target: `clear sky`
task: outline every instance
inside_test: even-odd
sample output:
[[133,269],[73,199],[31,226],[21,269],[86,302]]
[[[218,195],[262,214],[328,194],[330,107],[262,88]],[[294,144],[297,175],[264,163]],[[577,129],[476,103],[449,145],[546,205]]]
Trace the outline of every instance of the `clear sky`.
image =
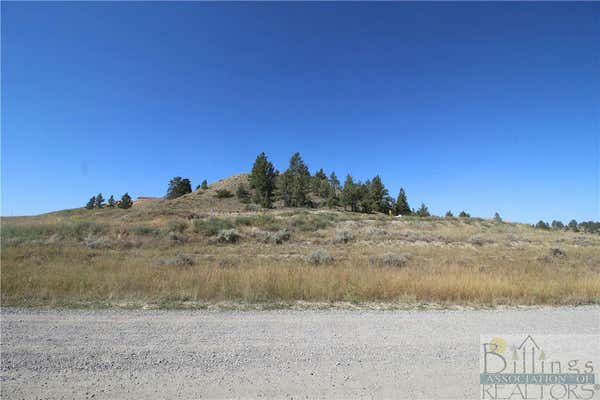
[[435,214],[464,209],[476,216],[491,217],[497,210],[506,220],[599,220],[600,52],[600,3],[238,3],[2,2],[2,15],[2,215],[24,215],[82,206],[94,193],[163,196],[171,176],[189,177],[194,185],[249,170],[258,152],[265,151],[279,170],[284,170],[291,154],[299,150],[312,172],[321,167],[343,179],[348,172],[363,180],[379,174],[394,197],[403,185],[414,208],[424,201]]

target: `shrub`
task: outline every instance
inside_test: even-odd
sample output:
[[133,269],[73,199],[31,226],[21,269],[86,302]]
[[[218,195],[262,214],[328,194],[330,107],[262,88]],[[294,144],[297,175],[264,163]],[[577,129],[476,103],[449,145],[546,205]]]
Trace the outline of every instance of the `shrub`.
[[347,243],[355,238],[354,237],[354,236],[350,231],[344,230],[340,231],[336,231],[334,239],[334,243]]
[[186,242],[187,241],[187,237],[186,237],[180,233],[174,231],[170,231],[167,235],[168,239],[173,242],[177,244],[182,244]]
[[246,216],[239,216],[235,218],[234,223],[237,226],[251,226],[253,222],[253,218]]
[[187,223],[181,220],[170,220],[168,224],[168,230],[174,232],[182,233],[186,228],[187,227]]
[[291,235],[290,234],[288,230],[285,228],[275,232],[268,232],[266,236],[265,237],[265,241],[271,242],[277,244],[281,244],[285,241],[289,240]]
[[137,235],[142,236],[149,236],[158,235],[159,231],[158,229],[150,226],[144,225],[138,225],[131,228],[131,232]]
[[197,233],[201,233],[207,236],[214,236],[218,235],[220,231],[233,228],[233,226],[229,220],[222,219],[214,217],[204,220],[195,219],[192,222],[193,231]]
[[194,265],[194,260],[190,257],[181,253],[177,253],[176,255],[172,256],[166,256],[159,258],[158,263],[160,265],[165,265],[182,267],[186,267]]
[[562,258],[566,258],[567,256],[566,252],[563,250],[559,248],[552,248],[550,249],[550,253],[553,257]]
[[111,247],[111,243],[109,239],[105,237],[99,237],[88,234],[89,235],[84,238],[83,242],[85,246],[94,249],[102,249]]
[[215,197],[220,198],[229,198],[233,197],[233,195],[229,190],[223,189],[217,189],[216,192]]
[[369,258],[370,265],[381,266],[386,266],[401,267],[405,265],[410,257],[410,254],[404,254],[386,253],[379,256],[373,256]]
[[262,214],[255,217],[254,221],[254,225],[263,229],[271,231],[276,231],[284,228],[283,227],[280,222],[275,219],[272,215]]
[[331,264],[335,261],[334,257],[330,255],[327,251],[320,249],[311,253],[306,257],[306,261],[309,263],[316,265]]
[[484,239],[484,238],[478,235],[473,235],[469,240],[470,243],[474,245],[481,246],[485,244],[491,242],[487,239]]
[[218,232],[217,238],[219,242],[230,243],[234,243],[238,241],[241,237],[241,236],[237,230],[233,229],[225,229]]

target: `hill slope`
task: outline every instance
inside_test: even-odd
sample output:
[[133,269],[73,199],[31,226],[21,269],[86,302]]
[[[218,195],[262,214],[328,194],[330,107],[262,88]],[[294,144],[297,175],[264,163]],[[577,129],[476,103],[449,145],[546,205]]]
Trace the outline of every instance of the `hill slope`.
[[208,190],[194,192],[173,200],[160,199],[143,202],[130,209],[67,210],[34,217],[2,218],[2,257],[1,292],[3,305],[31,306],[50,305],[80,305],[178,306],[229,301],[248,303],[310,301],[325,302],[346,301],[359,302],[467,304],[489,305],[504,304],[575,304],[600,302],[600,236],[566,231],[545,231],[525,225],[476,218],[392,217],[380,214],[356,214],[341,210],[284,208],[250,210],[236,198],[219,199],[215,197],[216,189],[226,189],[234,193],[239,183],[247,183],[247,174],[240,174],[211,184]]

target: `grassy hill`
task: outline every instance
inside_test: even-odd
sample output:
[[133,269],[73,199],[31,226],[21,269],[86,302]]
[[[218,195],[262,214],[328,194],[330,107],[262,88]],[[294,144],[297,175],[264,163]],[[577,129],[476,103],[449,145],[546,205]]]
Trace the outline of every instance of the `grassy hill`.
[[399,305],[412,305],[425,303],[486,305],[511,304],[567,304],[600,303],[600,236],[566,231],[544,231],[526,225],[474,218],[392,217],[381,214],[357,214],[341,210],[285,208],[278,204],[269,211],[241,202],[235,197],[220,199],[215,196],[218,189],[226,189],[234,193],[239,183],[247,183],[248,174],[240,174],[211,184],[207,190],[198,190],[173,200],[155,199],[136,202],[131,209],[77,209],[60,211],[32,217],[2,217],[2,304],[16,306],[197,306],[224,301],[237,303],[290,304],[299,301],[322,302],[380,302]]

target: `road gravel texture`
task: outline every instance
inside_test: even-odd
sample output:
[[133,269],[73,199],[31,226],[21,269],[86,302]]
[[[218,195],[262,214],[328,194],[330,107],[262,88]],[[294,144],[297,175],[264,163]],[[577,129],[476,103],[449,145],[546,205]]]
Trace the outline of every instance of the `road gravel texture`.
[[542,308],[466,311],[354,311],[350,310],[294,311],[191,311],[47,310],[1,309],[1,393],[3,399],[183,399],[242,398],[319,398],[476,399],[479,393],[479,336],[483,333],[600,334],[600,306],[584,306],[573,308]]

